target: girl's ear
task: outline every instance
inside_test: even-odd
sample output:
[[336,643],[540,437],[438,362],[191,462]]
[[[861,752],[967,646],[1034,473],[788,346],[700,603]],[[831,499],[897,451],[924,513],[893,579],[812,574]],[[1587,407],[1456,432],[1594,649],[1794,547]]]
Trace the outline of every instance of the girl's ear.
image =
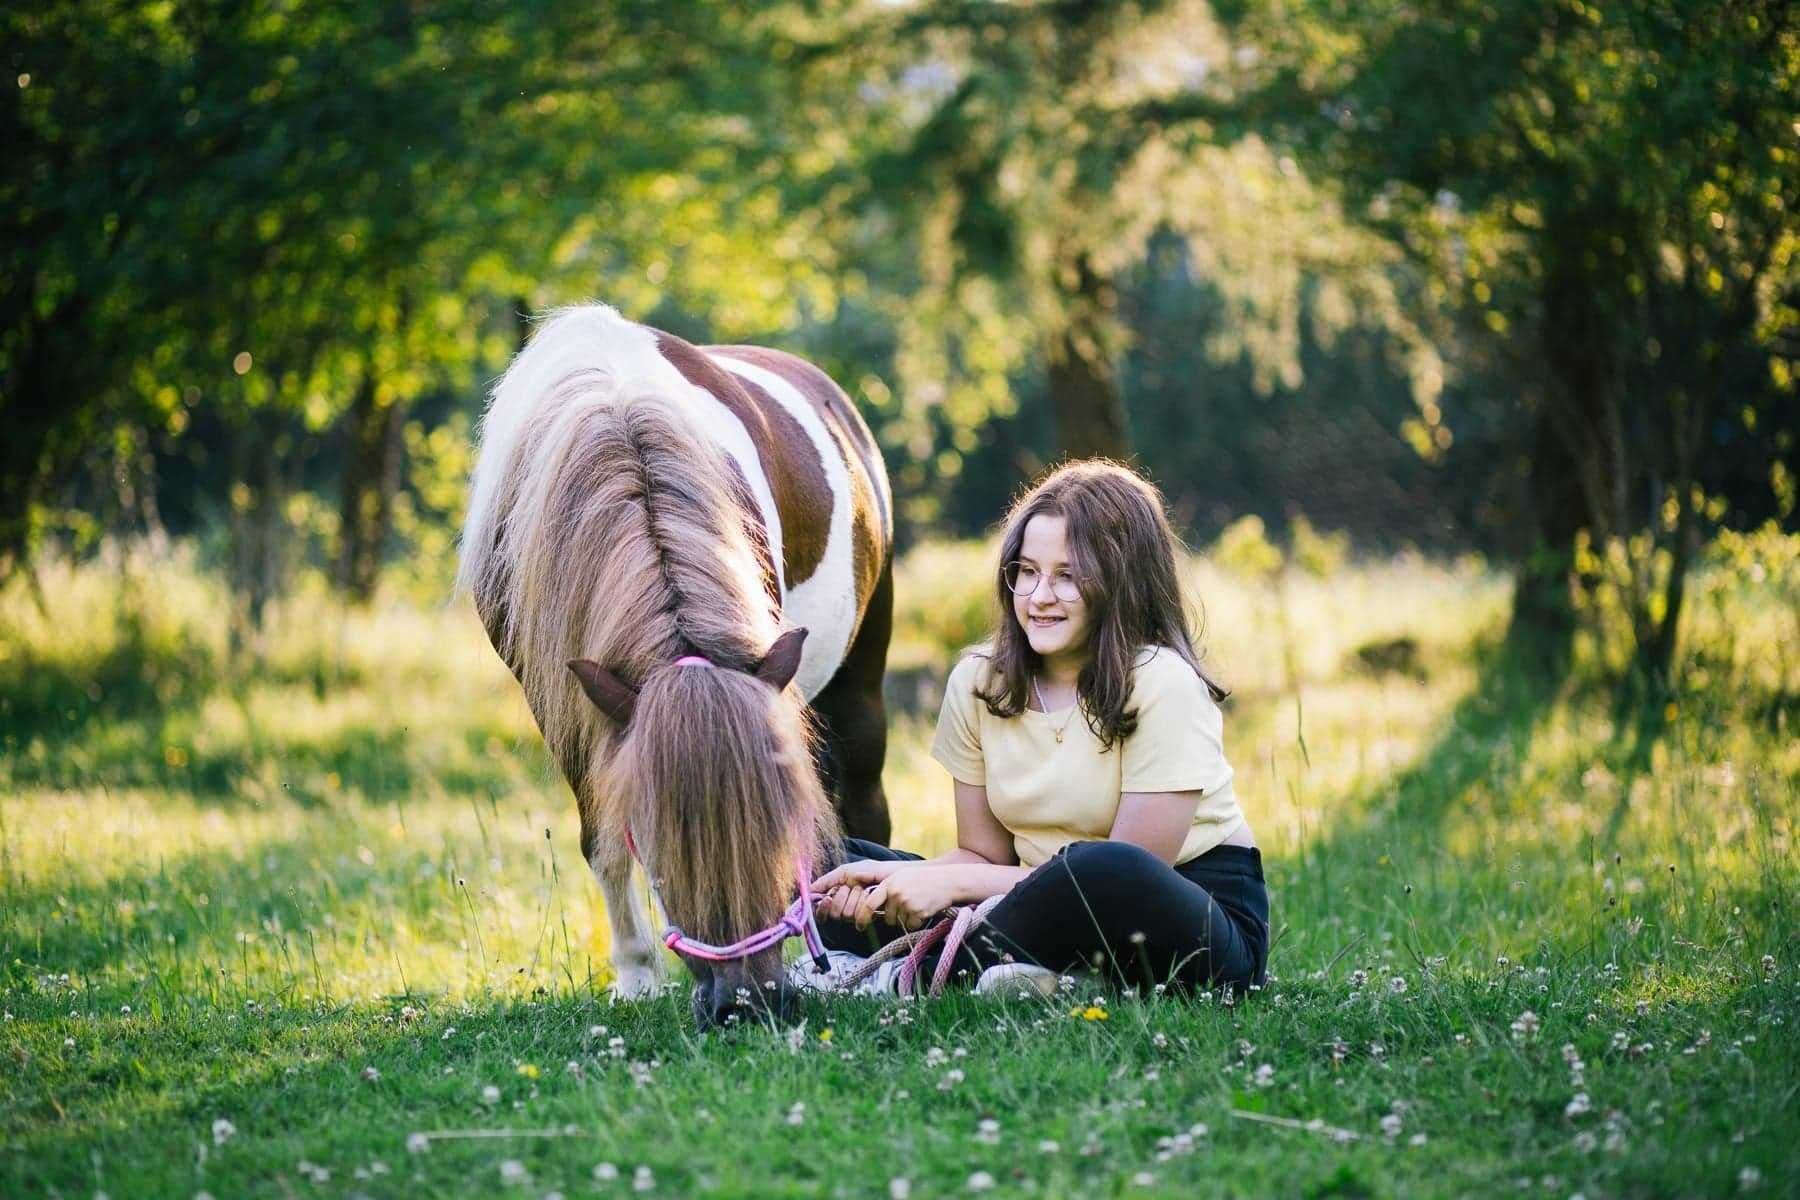
[[797,672],[808,630],[803,627],[786,632],[778,637],[755,672],[756,677],[779,691],[785,688]]
[[637,692],[599,664],[591,660],[577,659],[566,663],[591,701],[622,728],[628,726],[635,708]]

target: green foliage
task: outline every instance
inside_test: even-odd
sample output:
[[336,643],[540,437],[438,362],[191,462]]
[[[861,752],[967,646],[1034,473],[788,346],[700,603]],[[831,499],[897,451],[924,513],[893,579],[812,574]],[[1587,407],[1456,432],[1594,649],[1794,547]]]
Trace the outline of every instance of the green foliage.
[[[1791,453],[1796,411],[1792,368],[1800,178],[1791,119],[1800,90],[1800,27],[1789,4],[1584,3],[1579,0],[1515,0],[1505,3],[1339,5],[1328,0],[1293,12],[1284,6],[1245,6],[1233,33],[1269,45],[1256,100],[1280,138],[1343,188],[1349,210],[1406,245],[1479,346],[1468,358],[1507,370],[1537,411],[1538,432],[1513,450],[1531,480],[1536,540],[1550,551],[1539,594],[1563,589],[1582,532],[1624,572],[1632,657],[1648,675],[1667,675],[1686,569],[1705,530],[1724,517],[1703,498],[1732,495],[1732,524],[1753,524],[1771,510],[1753,486]],[[1416,426],[1407,435],[1428,452],[1435,438]],[[1288,37],[1295,15],[1315,36]]]

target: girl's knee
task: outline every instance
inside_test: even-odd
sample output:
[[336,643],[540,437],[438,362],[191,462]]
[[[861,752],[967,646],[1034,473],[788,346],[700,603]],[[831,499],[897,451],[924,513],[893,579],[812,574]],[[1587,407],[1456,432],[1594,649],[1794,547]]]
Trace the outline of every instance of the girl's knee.
[[1168,865],[1150,851],[1129,842],[1109,840],[1071,843],[1063,852],[1067,868],[1081,882],[1140,878],[1159,869],[1168,870]]

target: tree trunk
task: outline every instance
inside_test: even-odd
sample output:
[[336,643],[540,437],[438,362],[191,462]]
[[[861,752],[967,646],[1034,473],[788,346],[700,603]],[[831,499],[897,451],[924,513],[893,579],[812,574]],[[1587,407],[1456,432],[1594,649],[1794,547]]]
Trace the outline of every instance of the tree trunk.
[[391,522],[393,500],[400,482],[405,405],[397,401],[382,403],[378,398],[373,372],[366,374],[347,415],[348,438],[341,497],[341,539],[338,573],[339,587],[356,603],[368,603],[374,593]]
[[1053,333],[1049,351],[1049,391],[1056,422],[1060,451],[1071,457],[1103,456],[1123,460],[1131,454],[1123,399],[1112,364],[1110,315],[1116,299],[1110,282],[1094,272],[1086,253],[1079,253],[1062,274],[1065,287],[1063,324]]
[[1585,529],[1597,545],[1623,529],[1626,484],[1622,425],[1617,400],[1608,321],[1598,301],[1599,291],[1577,271],[1553,272],[1545,284],[1543,337],[1549,381],[1537,413],[1528,483],[1536,543],[1526,554],[1519,572],[1508,643],[1534,643],[1557,662],[1564,661],[1575,627],[1571,595],[1577,537]]

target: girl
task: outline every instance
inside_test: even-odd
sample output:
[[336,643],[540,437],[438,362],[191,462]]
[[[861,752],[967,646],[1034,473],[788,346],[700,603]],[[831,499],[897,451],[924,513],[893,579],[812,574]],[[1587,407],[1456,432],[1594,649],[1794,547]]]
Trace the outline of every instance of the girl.
[[[950,675],[931,753],[954,777],[958,848],[931,860],[853,839],[846,844],[846,863],[819,879],[821,928],[828,947],[868,952],[871,928],[881,941],[927,922],[947,908],[1005,894],[967,943],[956,970],[980,973],[977,992],[1054,990],[1059,972],[1092,967],[1130,984],[1246,987],[1264,977],[1269,909],[1258,850],[1233,791],[1218,703],[1227,693],[1204,671],[1186,622],[1176,560],[1177,543],[1157,489],[1131,471],[1108,461],[1067,464],[1046,477],[1015,505],[1006,522],[996,582],[1002,617],[991,642],[965,656]],[[892,989],[894,971],[874,974],[862,990]]]

